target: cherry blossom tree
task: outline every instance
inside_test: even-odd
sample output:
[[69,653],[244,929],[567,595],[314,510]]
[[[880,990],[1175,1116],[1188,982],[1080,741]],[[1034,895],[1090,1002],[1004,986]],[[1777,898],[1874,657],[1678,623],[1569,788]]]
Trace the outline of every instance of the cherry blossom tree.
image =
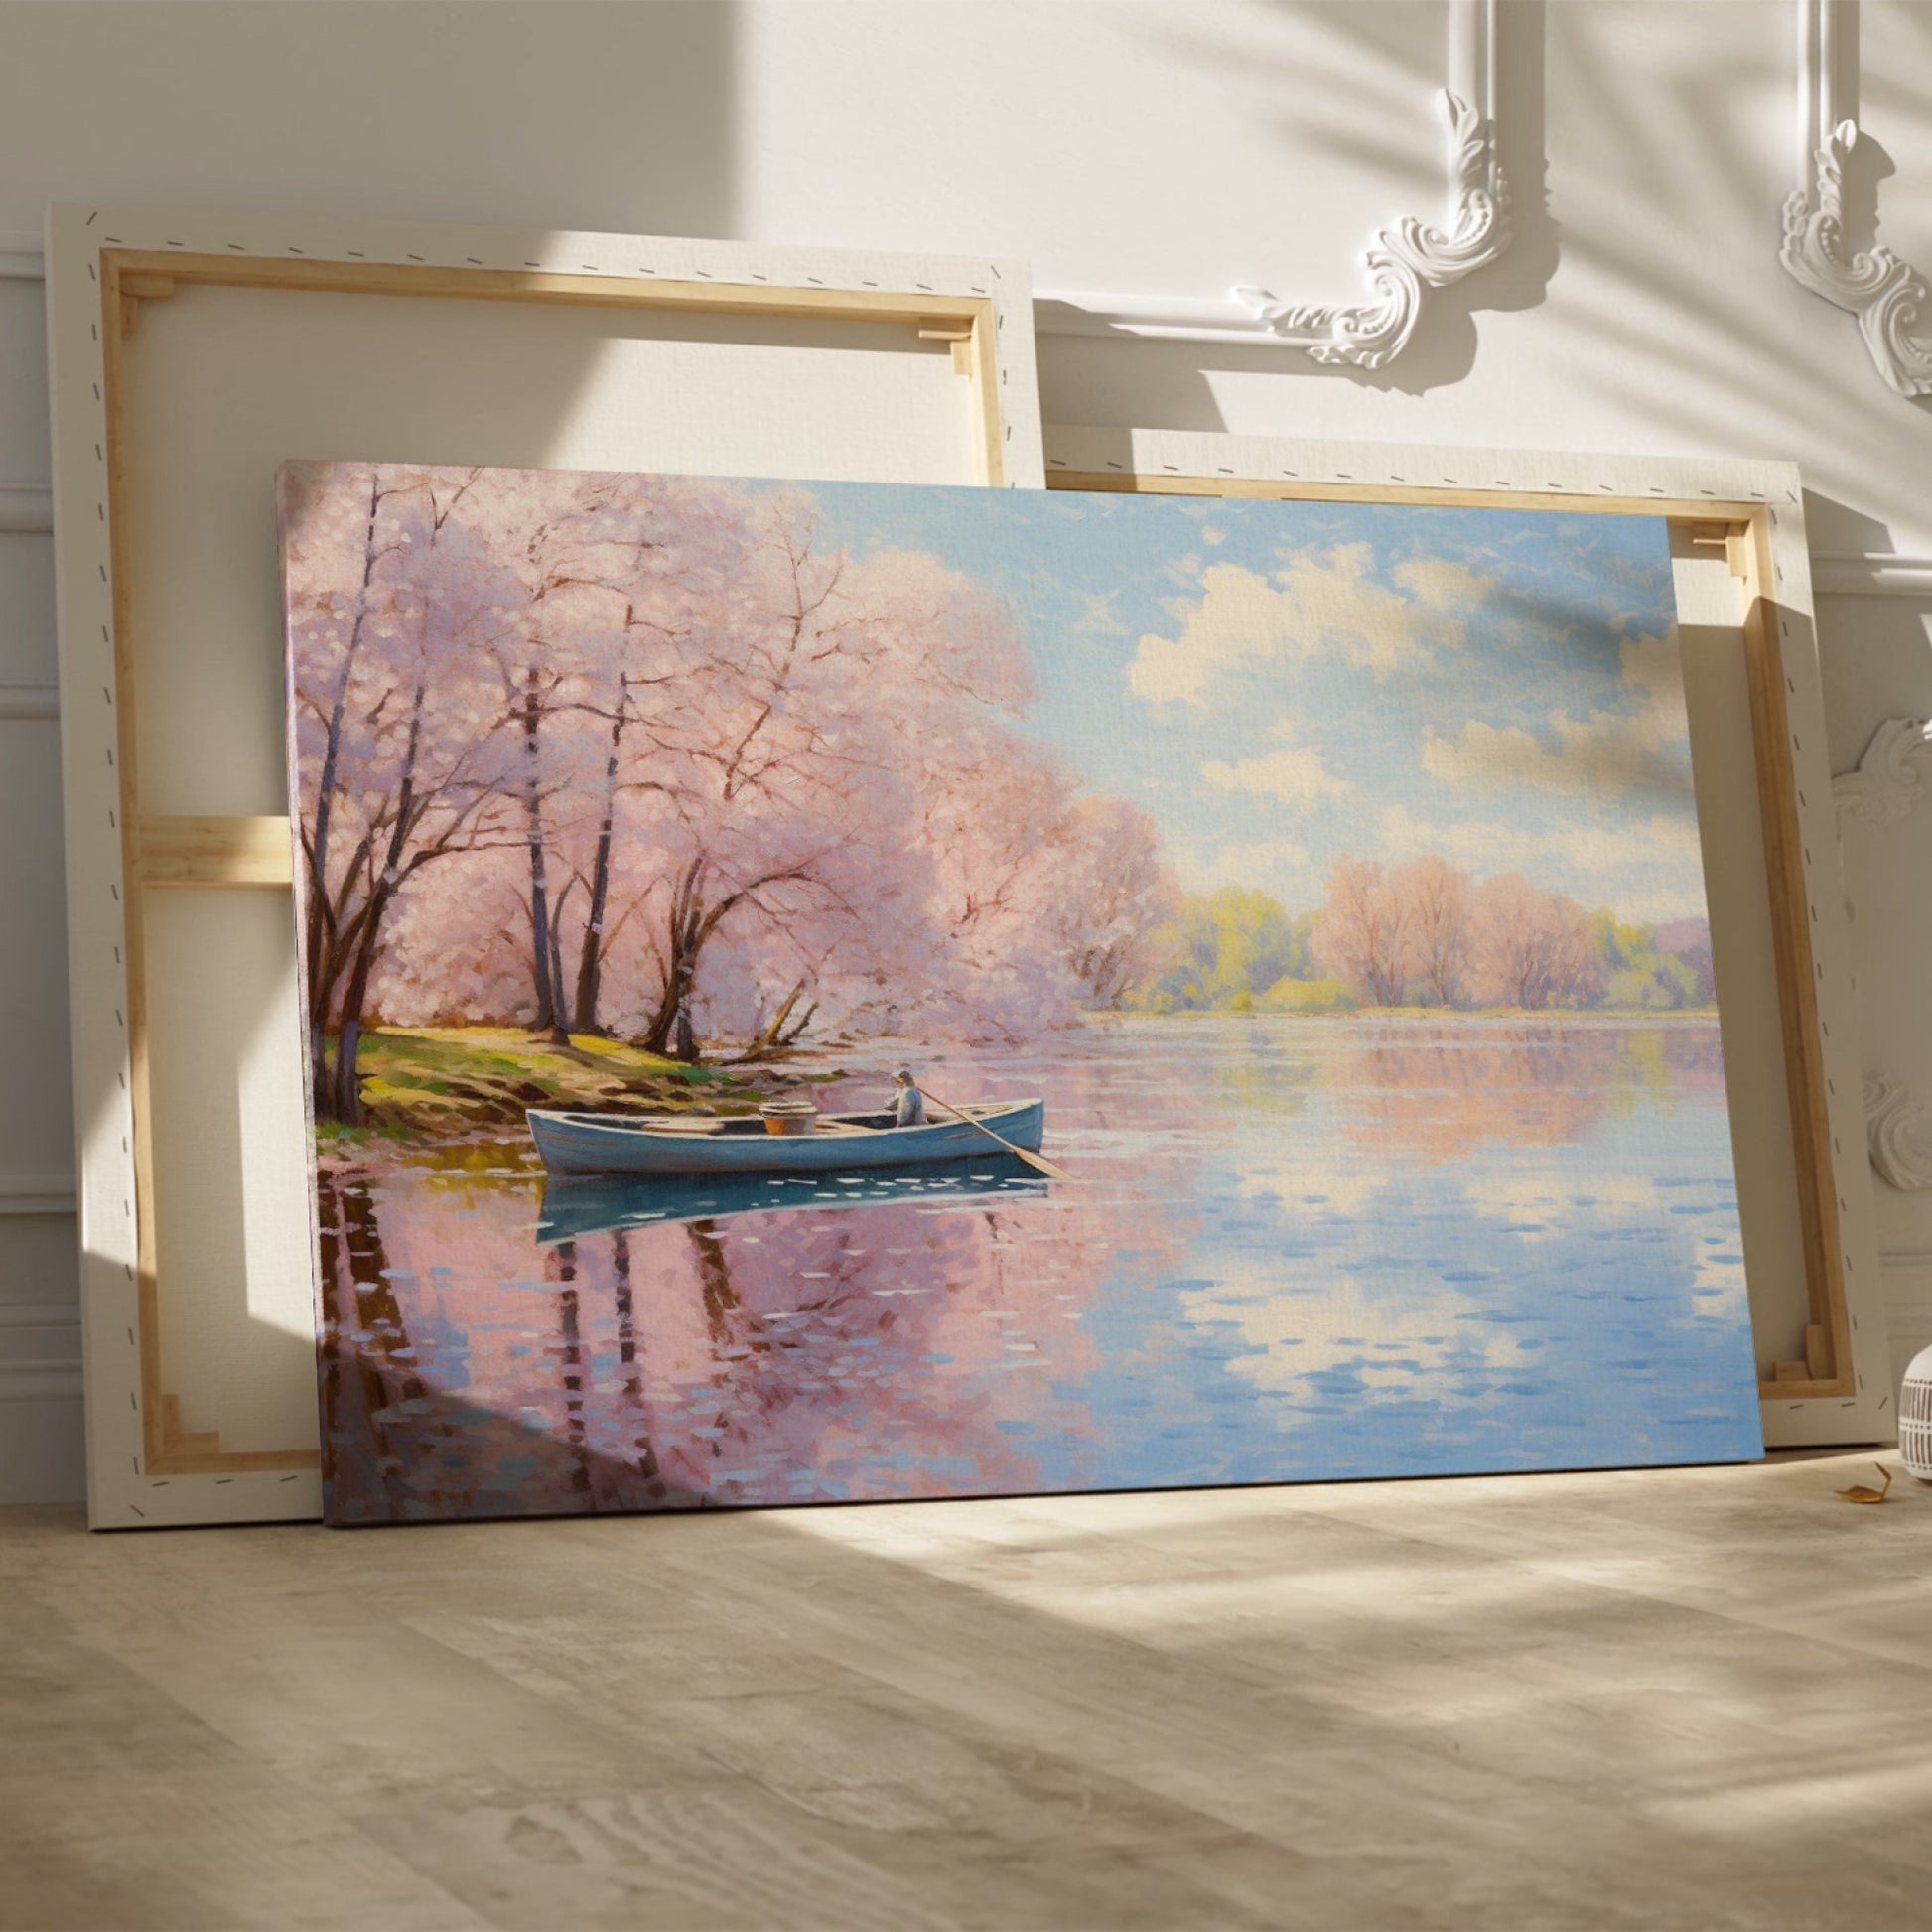
[[[291,704],[291,753],[309,807],[302,816],[311,1088],[318,1116],[352,1122],[360,1116],[355,1054],[369,991],[397,895],[430,863],[499,841],[504,714],[487,684],[473,675],[479,646],[496,633],[510,584],[456,516],[478,474],[290,466],[283,479],[289,624],[303,667]],[[333,1063],[326,1044],[332,1029],[338,1039]]]
[[1465,1003],[1472,940],[1470,880],[1439,855],[1428,854],[1411,862],[1391,874],[1388,888],[1404,906],[1410,968],[1428,996],[1438,1007],[1452,1008]]
[[1488,1002],[1532,1010],[1585,1004],[1603,990],[1600,951],[1587,913],[1572,899],[1536,887],[1513,872],[1490,879],[1477,888],[1474,897],[1479,935],[1478,986]]
[[[497,668],[522,730],[531,974],[538,1028],[598,1033],[620,800],[627,792],[667,788],[675,781],[657,767],[682,747],[691,706],[667,701],[673,688],[690,691],[714,670],[701,644],[730,604],[732,588],[760,536],[754,507],[740,489],[698,479],[507,472],[485,492],[491,544],[512,557],[525,600],[520,621],[497,654]],[[574,973],[565,974],[566,912],[581,892]]]
[[1147,966],[1147,939],[1174,905],[1150,821],[1123,801],[1085,797],[1073,773],[1019,729],[1033,693],[1025,652],[1006,603],[931,556],[882,548],[854,556],[820,541],[810,494],[690,479],[292,466],[287,551],[308,893],[312,1056],[319,1114],[355,1118],[355,1042],[370,1007],[398,1023],[496,1021],[549,1035],[613,1031],[654,1051],[693,1060],[706,1045],[753,1059],[790,1050],[812,1027],[852,1034],[933,1028],[1007,1038],[1118,1000]]
[[1059,842],[1066,858],[1061,872],[1060,925],[1065,957],[1086,1005],[1114,1009],[1157,971],[1160,961],[1153,935],[1177,916],[1182,897],[1173,875],[1161,865],[1158,830],[1146,813],[1125,800],[1106,797],[1077,798],[1061,825]]
[[1400,1005],[1410,968],[1412,924],[1408,900],[1379,863],[1348,855],[1337,862],[1329,875],[1327,899],[1318,914],[1311,942],[1315,957],[1327,972],[1353,983],[1365,1001],[1378,1006]]

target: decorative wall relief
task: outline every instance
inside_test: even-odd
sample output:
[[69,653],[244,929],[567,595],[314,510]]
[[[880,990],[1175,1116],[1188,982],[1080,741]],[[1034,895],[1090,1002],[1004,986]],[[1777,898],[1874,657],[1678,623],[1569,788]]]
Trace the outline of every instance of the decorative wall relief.
[[[1842,821],[1881,827],[1904,819],[1928,794],[1921,770],[1932,762],[1932,724],[1914,717],[1886,720],[1873,734],[1856,769],[1834,779],[1834,797]],[[1932,1190],[1932,1115],[1899,1080],[1868,1072],[1862,1086],[1868,1148],[1873,1169],[1890,1186],[1903,1191]]]
[[1858,0],[1798,0],[1800,92],[1799,186],[1784,204],[1781,262],[1801,286],[1855,315],[1879,376],[1897,393],[1908,398],[1932,393],[1932,340],[1920,328],[1932,301],[1924,275],[1888,248],[1856,249],[1848,245],[1846,229],[1862,214],[1876,221],[1875,192],[1869,209],[1847,209],[1847,167],[1861,134],[1855,110],[1858,64]]
[[1361,259],[1375,293],[1370,301],[1350,304],[1282,301],[1267,289],[1237,285],[1224,297],[1192,298],[1043,291],[1035,309],[1041,333],[1115,335],[1173,340],[1273,344],[1298,348],[1317,363],[1379,369],[1401,354],[1412,340],[1432,293],[1499,259],[1510,243],[1509,190],[1499,160],[1495,114],[1495,35],[1497,0],[1449,0],[1449,83],[1435,99],[1448,136],[1448,207],[1441,227],[1408,215],[1374,236]]
[[1362,258],[1380,299],[1359,305],[1285,304],[1261,289],[1239,288],[1233,294],[1275,338],[1301,346],[1316,362],[1379,368],[1405,349],[1423,313],[1428,291],[1449,286],[1498,258],[1509,241],[1508,189],[1497,161],[1493,121],[1446,89],[1436,101],[1449,138],[1449,206],[1444,228],[1408,216],[1381,234]]
[[1874,1171],[1891,1186],[1902,1191],[1932,1190],[1932,1115],[1901,1083],[1876,1074],[1866,1076],[1863,1091],[1869,1151]]
[[1932,726],[1914,717],[1886,720],[1874,733],[1856,769],[1834,779],[1834,796],[1841,818],[1872,825],[1884,825],[1902,818],[1927,795],[1919,767],[1932,761]]

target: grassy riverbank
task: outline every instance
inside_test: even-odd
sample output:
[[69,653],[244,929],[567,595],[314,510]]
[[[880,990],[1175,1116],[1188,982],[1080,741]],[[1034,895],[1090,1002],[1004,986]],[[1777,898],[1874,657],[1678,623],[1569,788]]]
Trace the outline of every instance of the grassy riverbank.
[[565,1045],[511,1028],[373,1029],[361,1040],[358,1063],[365,1124],[380,1129],[444,1129],[501,1123],[520,1125],[528,1107],[630,1112],[749,1111],[764,1096],[791,1082],[768,1071],[686,1064],[596,1035],[576,1035]]

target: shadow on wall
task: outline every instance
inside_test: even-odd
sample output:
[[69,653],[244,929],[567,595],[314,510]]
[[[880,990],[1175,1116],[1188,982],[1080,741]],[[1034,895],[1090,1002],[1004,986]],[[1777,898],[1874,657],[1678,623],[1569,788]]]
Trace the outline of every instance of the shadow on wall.
[[[1497,11],[1497,144],[1510,195],[1511,242],[1500,260],[1461,283],[1431,291],[1422,324],[1404,351],[1381,369],[1323,365],[1296,349],[1270,345],[1077,338],[1071,349],[1083,358],[1132,357],[1137,375],[1121,381],[1163,396],[1162,427],[1215,432],[1228,427],[1203,375],[1206,370],[1347,381],[1361,387],[1421,395],[1464,379],[1473,367],[1479,344],[1475,312],[1529,310],[1541,302],[1558,262],[1558,230],[1550,214],[1545,144],[1545,0],[1514,0]],[[1277,75],[1281,96],[1295,102],[1300,132],[1316,131],[1324,151],[1385,175],[1414,174],[1415,124],[1389,132],[1386,89],[1364,82],[1365,72],[1400,75],[1400,91],[1414,97],[1414,120],[1430,129],[1432,180],[1411,206],[1390,206],[1384,227],[1408,215],[1438,226],[1445,216],[1432,99],[1446,82],[1447,33],[1440,16],[1419,36],[1414,9],[1390,6],[1299,7],[1294,0],[1269,0],[1328,33],[1334,54],[1317,76],[1299,67]],[[1291,204],[1278,234],[1258,238],[1274,292],[1286,300],[1373,304],[1377,294],[1356,255],[1313,263],[1296,255]],[[1199,37],[1173,36],[1172,53],[1192,63],[1226,63],[1227,49]],[[1041,343],[1043,364],[1056,355],[1055,340]]]
[[[10,10],[0,81],[0,177],[23,212],[48,199],[81,196],[542,227],[558,223],[614,233],[733,234],[738,202],[733,110],[738,10],[726,0],[691,5],[433,7],[97,7],[82,26],[65,8]],[[191,124],[220,127],[218,141],[183,139]]]
[[[1573,180],[1565,193],[1589,207],[1565,240],[1570,265],[1618,297],[1566,309],[1564,376],[1583,401],[1601,401],[1668,438],[1663,446],[1790,457],[1796,444],[1858,460],[1923,428],[1932,400],[1898,398],[1877,377],[1852,319],[1799,287],[1777,261],[1780,206],[1795,186],[1788,146],[1768,137],[1763,107],[1790,99],[1796,79],[1784,22],[1752,9],[1731,9],[1738,27],[1722,98],[1714,97],[1707,50],[1691,33],[1664,31],[1634,50],[1616,11],[1564,7],[1555,62],[1566,86],[1564,136],[1573,154],[1615,155],[1614,180]],[[1875,147],[1849,177],[1848,239],[1875,234],[1880,216],[1872,199],[1891,163]],[[1809,532],[1814,549],[1887,548],[1891,539],[1849,512],[1814,520]],[[1579,73],[1613,70],[1625,52],[1640,53],[1620,89],[1578,90]],[[1695,230],[1682,215],[1693,183],[1699,208]],[[1813,512],[1835,507],[1813,496]]]
[[[102,68],[88,86],[71,80],[78,42],[52,12],[9,20],[0,81],[0,176],[26,195],[85,193],[357,215],[705,234],[732,232],[737,201],[732,112],[736,8],[715,6],[475,8],[454,26],[443,9],[110,8],[88,51]],[[182,532],[212,521],[225,529],[219,570],[157,575],[143,775],[152,808],[253,813],[282,811],[279,649],[207,705],[201,641],[224,627],[271,638],[281,630],[272,469],[289,452],[385,453],[417,463],[553,462],[615,348],[628,339],[692,334],[683,319],[595,308],[534,310],[543,327],[508,328],[499,304],[351,302],[317,323],[307,297],[202,288],[153,307],[127,357],[132,388],[167,386],[186,412],[251,423],[255,447],[222,478],[220,497],[165,489],[140,506],[160,558],[197,554]],[[288,1240],[306,1281],[306,1216],[251,1227],[245,1209],[280,1148],[258,1130],[262,1115],[299,1120],[299,1086],[278,1092],[272,1053],[238,1066],[231,1035],[274,1030],[291,974],[287,918],[248,895],[212,895],[232,901],[219,923],[184,924],[177,896],[151,896],[150,1006],[174,1023],[158,1030],[152,1083],[161,1277],[204,1284],[161,1324],[161,1385],[181,1398],[183,1428],[228,1430],[224,1449],[278,1449],[277,1400],[311,1402],[314,1345],[307,1324],[248,1317],[250,1277]],[[33,1423],[36,1493],[78,1494],[77,1402],[65,1402]],[[706,339],[838,345],[850,335],[784,319],[748,318],[696,331]],[[110,1069],[103,1090],[81,1096],[86,1133],[120,1093]],[[331,384],[345,402],[321,425],[302,400]],[[214,147],[179,138],[195,120],[222,126]],[[85,179],[47,175],[77,152],[88,156]],[[119,1279],[121,1265],[93,1249],[92,1266]],[[59,916],[36,927],[58,952]],[[222,1390],[245,1389],[239,1424]],[[212,1359],[208,1387],[190,1371]]]

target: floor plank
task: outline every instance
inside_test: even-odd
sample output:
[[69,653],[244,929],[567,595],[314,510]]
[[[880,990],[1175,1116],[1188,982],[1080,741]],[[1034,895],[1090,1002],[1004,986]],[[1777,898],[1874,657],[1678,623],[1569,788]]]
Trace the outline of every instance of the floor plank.
[[1868,1468],[1871,1456],[1782,1458],[1765,1466],[345,1532],[289,1526],[90,1538],[73,1511],[0,1509],[0,1927],[1932,1927],[1932,1489],[1904,1480],[1882,1510],[1848,1508],[1831,1493]]

